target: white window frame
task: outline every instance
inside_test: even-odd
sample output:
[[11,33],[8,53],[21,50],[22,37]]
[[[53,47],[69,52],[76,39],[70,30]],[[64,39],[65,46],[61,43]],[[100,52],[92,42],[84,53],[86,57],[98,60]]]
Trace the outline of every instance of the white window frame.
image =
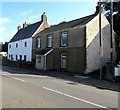
[[[68,33],[66,32],[61,32],[61,46],[66,47],[68,44]],[[63,44],[63,40],[62,39],[64,36],[65,34],[67,36],[66,40],[67,38],[67,43],[65,44]]]
[[[53,40],[52,42],[53,39],[53,36],[52,35],[48,35],[47,38],[47,45],[48,47],[52,47]],[[49,42],[50,42],[50,43],[49,44]]]
[[[61,68],[67,68],[67,55],[63,54],[61,54]],[[66,63],[64,67],[63,61],[63,59],[64,57],[66,62],[64,63]]]
[[11,48],[11,44],[10,43],[9,48]]
[[37,38],[37,48],[41,48],[41,38]]

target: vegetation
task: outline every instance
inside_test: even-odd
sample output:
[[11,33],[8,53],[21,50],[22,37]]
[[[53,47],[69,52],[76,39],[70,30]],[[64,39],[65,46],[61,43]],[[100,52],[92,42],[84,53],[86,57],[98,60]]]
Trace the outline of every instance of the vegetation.
[[2,52],[2,47],[3,43],[1,41],[0,43],[0,52]]
[[[66,21],[63,21],[58,24],[57,25],[58,25],[61,24],[66,23]],[[57,26],[55,25],[50,25],[50,27],[55,26]]]
[[[113,15],[112,13],[113,17],[113,29],[116,34],[117,34],[116,37],[116,42],[117,56],[119,62],[120,60],[120,1],[118,2],[113,2]],[[111,2],[109,1],[107,2],[103,2],[103,3],[105,10],[105,14],[107,18],[111,25],[111,16],[110,12],[111,8]]]
[[7,52],[8,50],[8,42],[5,42],[2,46],[2,50],[3,52]]
[[[113,2],[113,27],[115,32],[119,34],[120,32],[120,21],[119,23],[120,19],[120,1],[118,2]],[[106,16],[108,19],[111,24],[110,20],[111,20],[110,12],[111,6],[111,2],[104,2],[105,12],[106,10]]]

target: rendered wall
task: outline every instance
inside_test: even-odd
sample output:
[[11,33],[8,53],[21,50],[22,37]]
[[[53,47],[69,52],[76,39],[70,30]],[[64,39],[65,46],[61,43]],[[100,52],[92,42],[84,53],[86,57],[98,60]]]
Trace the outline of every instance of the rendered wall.
[[[99,15],[97,16],[90,22],[86,25],[86,69],[85,73],[87,73],[91,72],[100,68],[100,47],[99,49],[100,45],[99,30]],[[103,14],[102,17],[102,22],[101,20],[102,24],[102,50],[103,56],[102,58],[103,64],[102,63],[103,67],[106,63],[106,62],[110,61],[110,26],[107,20],[104,16]]]
[[[20,55],[22,55],[22,60],[24,60],[24,55],[26,55],[27,56],[26,61],[32,61],[32,38],[28,38],[28,39],[19,40],[19,41],[12,42],[8,44],[8,60],[9,58],[10,60],[9,55],[13,55],[13,61],[16,61],[16,55],[18,55],[18,59],[20,59]],[[27,42],[27,46],[25,48],[25,44],[23,43]],[[18,47],[16,49],[16,43],[18,43]],[[9,48],[9,45],[11,45],[11,48]]]

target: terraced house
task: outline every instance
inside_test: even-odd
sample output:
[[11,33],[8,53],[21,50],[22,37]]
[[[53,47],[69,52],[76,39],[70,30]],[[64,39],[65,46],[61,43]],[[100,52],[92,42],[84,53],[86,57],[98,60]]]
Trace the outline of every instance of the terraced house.
[[[48,26],[47,19],[47,17],[44,13],[42,16],[42,23],[41,21],[37,23],[31,25],[18,31],[18,32],[9,43],[8,55],[8,59],[17,60],[17,59],[29,61],[35,61],[35,66],[37,69],[44,70],[57,70],[73,72],[85,73],[83,74],[89,73],[100,68],[100,53],[99,24],[99,15],[100,14],[97,13],[81,18],[67,22],[62,23],[51,27]],[[109,23],[104,15],[104,14],[101,15],[102,29],[102,33],[103,53],[103,64],[104,66],[106,62],[110,61],[110,27]],[[115,61],[115,43],[113,43],[113,57]],[[32,34],[25,34],[26,32],[30,33],[32,32]],[[27,40],[30,39],[29,43]],[[34,30],[34,32],[33,32],[30,30]],[[28,48],[25,50],[26,46]]]
[[[38,43],[36,50],[36,67],[37,69],[46,70],[57,70],[73,72],[85,73],[89,73],[100,68],[100,48],[99,29],[99,14],[94,14],[82,18],[56,25],[45,29],[36,35]],[[104,14],[102,14],[102,33],[103,53],[103,65],[110,61],[110,26]],[[115,61],[115,46],[113,43],[114,50],[114,54],[113,57]]]
[[8,45],[8,59],[15,61],[19,60],[22,61],[22,60],[27,61],[32,61],[33,59],[33,54],[35,53],[34,50],[36,42],[36,40],[35,35],[39,32],[48,27],[49,27],[48,23],[47,22],[47,17],[45,13],[43,13],[43,15],[41,17],[41,21],[37,22],[33,24],[28,25],[26,22],[23,24],[23,28],[20,27],[22,26],[18,26],[18,30],[17,32],[10,41]]

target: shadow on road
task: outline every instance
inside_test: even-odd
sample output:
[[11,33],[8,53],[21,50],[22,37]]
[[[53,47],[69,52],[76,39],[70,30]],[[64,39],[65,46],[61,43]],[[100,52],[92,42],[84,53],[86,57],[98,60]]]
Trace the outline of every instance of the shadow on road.
[[[12,74],[17,74],[15,75],[19,74],[18,78],[19,77],[23,77],[26,78],[24,77],[34,78],[29,75],[33,75],[38,76],[36,75],[48,76],[53,77],[59,79],[63,79],[67,81],[71,81],[70,82],[66,84],[74,85],[73,86],[78,84],[82,84],[84,85],[96,87],[97,89],[106,90],[110,90],[118,92],[120,92],[120,82],[112,82],[102,79],[104,80],[100,80],[99,78],[99,74],[91,75],[86,75],[84,76],[73,73],[66,72],[54,71],[44,71],[29,69],[18,68],[8,67],[2,67],[2,71],[11,73]],[[26,75],[28,74],[29,76],[22,76],[22,74],[26,74]],[[37,79],[37,77],[34,77],[35,78]]]

